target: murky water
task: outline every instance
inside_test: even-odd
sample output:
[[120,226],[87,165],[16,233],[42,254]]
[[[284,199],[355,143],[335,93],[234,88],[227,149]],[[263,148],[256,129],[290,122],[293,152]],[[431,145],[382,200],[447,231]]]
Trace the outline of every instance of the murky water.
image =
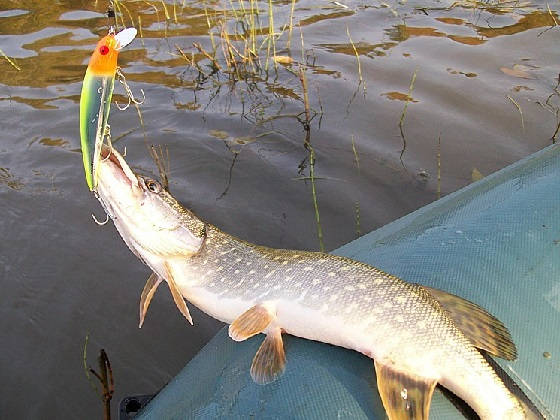
[[[268,45],[268,3],[252,3],[260,10],[243,14],[239,1],[119,2],[118,22],[139,27],[141,36],[120,55],[120,64],[133,93],[142,100],[143,128],[133,105],[125,112],[113,107],[111,118],[112,135],[135,170],[158,174],[145,144],[161,145],[169,154],[170,192],[210,222],[249,241],[279,247],[319,249],[317,213],[327,251],[382,225],[550,144],[557,134],[559,55],[558,2],[502,3],[391,1],[293,2],[273,1],[275,46]],[[116,403],[125,395],[157,392],[208,340],[221,325],[193,309],[194,328],[185,323],[164,288],[156,294],[143,329],[137,329],[139,294],[150,272],[127,250],[111,225],[100,227],[92,222],[92,212],[102,219],[102,210],[86,188],[79,148],[78,115],[81,82],[92,47],[113,21],[104,16],[108,3],[103,1],[0,1],[0,245],[0,373],[0,418],[98,418],[102,405],[84,375],[82,354],[85,336],[89,333],[89,364],[101,347],[106,348],[114,370]],[[244,39],[251,39],[251,30],[242,25],[255,16],[254,25],[261,67],[242,62]],[[277,56],[291,56],[292,63],[264,64],[275,48]],[[121,104],[127,103],[124,89],[119,84],[114,98]],[[212,53],[214,43],[218,70],[201,51]],[[303,82],[307,83],[308,112],[306,116]],[[228,68],[225,56],[239,63]],[[292,18],[293,30],[284,27]]]

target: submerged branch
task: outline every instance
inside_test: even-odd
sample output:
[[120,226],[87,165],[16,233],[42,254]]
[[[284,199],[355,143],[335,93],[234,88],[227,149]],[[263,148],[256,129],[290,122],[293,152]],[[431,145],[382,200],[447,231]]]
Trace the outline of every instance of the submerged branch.
[[[108,356],[104,349],[101,349],[98,358],[99,373],[90,367],[87,367],[87,346],[90,335],[86,335],[83,352],[83,365],[86,376],[92,387],[101,397],[104,407],[104,420],[111,420],[111,400],[114,393],[114,381],[112,369]],[[92,378],[92,374],[100,383],[102,388],[100,389],[96,386]]]
[[506,96],[515,106],[519,112],[521,118],[521,122],[522,130],[524,131],[525,129],[524,124],[524,120],[522,110],[520,106],[510,95],[506,95]]

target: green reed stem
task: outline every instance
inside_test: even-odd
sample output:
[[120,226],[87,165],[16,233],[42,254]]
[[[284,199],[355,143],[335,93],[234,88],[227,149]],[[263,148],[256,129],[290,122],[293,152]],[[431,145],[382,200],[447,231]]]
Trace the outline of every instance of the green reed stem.
[[364,93],[366,90],[366,86],[364,81],[362,75],[360,58],[356,47],[351,37],[348,26],[345,28],[350,42],[352,46],[354,53],[356,57],[358,71],[359,79],[359,84],[360,84],[364,83]]
[[291,5],[289,21],[289,27],[288,38],[287,42],[286,47],[288,50],[290,49],[291,41],[293,26],[293,19],[295,8],[295,1],[297,0],[292,0]]
[[21,71],[21,68],[0,49],[0,54],[7,60],[9,64],[15,68],[16,70]]
[[409,91],[407,95],[404,107],[402,112],[399,123],[399,128],[401,136],[403,143],[403,147],[400,154],[400,160],[403,164],[403,156],[407,146],[406,139],[404,133],[404,122],[407,110],[408,104],[412,98],[412,94],[417,73],[417,70],[415,70],[412,77],[409,87]]

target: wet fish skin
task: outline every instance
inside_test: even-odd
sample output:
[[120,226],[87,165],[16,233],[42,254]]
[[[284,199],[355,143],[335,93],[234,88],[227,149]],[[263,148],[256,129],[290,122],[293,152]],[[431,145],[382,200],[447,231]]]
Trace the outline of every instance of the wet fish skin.
[[[517,419],[534,418],[508,389],[472,343],[485,347],[478,331],[461,332],[451,313],[454,301],[467,302],[440,291],[451,303],[442,298],[440,303],[428,289],[404,281],[366,264],[342,257],[322,253],[265,248],[238,239],[203,221],[184,208],[156,182],[133,174],[124,160],[115,150],[105,148],[99,171],[98,197],[128,247],[155,272],[142,294],[141,311],[142,319],[151,298],[161,279],[166,280],[178,306],[185,317],[190,318],[181,296],[210,315],[230,325],[230,336],[238,342],[262,332],[267,335],[253,362],[250,373],[258,384],[270,382],[283,372],[286,360],[283,350],[281,334],[286,333],[356,350],[374,359],[379,390],[390,419],[427,418],[433,389],[438,382],[468,403],[482,419]],[[515,357],[515,348],[504,326],[487,313],[490,325],[497,321],[496,336],[489,340],[492,353],[509,358]]]

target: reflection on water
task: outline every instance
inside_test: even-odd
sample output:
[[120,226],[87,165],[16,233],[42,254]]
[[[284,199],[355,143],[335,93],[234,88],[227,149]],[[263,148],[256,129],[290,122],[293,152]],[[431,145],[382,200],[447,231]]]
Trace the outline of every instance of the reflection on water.
[[[184,1],[119,1],[116,20],[118,24],[138,27],[139,38],[120,54],[119,63],[135,96],[146,98],[141,106],[111,112],[111,131],[134,170],[158,176],[145,145],[156,144],[169,151],[170,191],[212,224],[250,241],[278,247],[317,249],[317,208],[326,247],[330,250],[354,238],[357,232],[370,231],[472,181],[549,144],[560,126],[558,84],[558,3],[464,2],[443,1],[435,7],[415,1],[369,4],[352,0],[343,3],[295,1],[273,1],[273,27],[269,20],[268,2]],[[126,395],[156,392],[208,341],[220,324],[193,310],[194,328],[184,325],[168,295],[156,294],[145,326],[137,330],[138,297],[149,273],[127,250],[111,226],[97,227],[90,218],[103,212],[87,191],[79,152],[78,111],[81,82],[93,46],[115,21],[106,17],[107,1],[0,1],[0,49],[12,62],[0,54],[0,173],[1,233],[0,272],[4,291],[0,296],[1,386],[0,413],[12,412],[14,417],[95,417],[101,408],[84,375],[81,361],[84,337],[89,332],[91,353],[104,346],[112,361],[116,383],[115,401]],[[114,97],[119,104],[127,104],[126,92],[117,82]],[[408,145],[401,163],[401,122]],[[417,74],[412,97],[408,95],[412,74]],[[312,177],[309,151],[315,152]],[[403,103],[410,104],[402,122]]]
[[408,93],[396,92],[386,92],[381,94],[391,100],[396,100],[415,103],[419,101],[411,97]]
[[359,55],[363,55],[372,57],[378,56],[382,56],[386,55],[386,51],[398,44],[395,42],[388,42],[377,44],[369,44],[365,42],[359,42],[352,45],[351,43],[343,44],[322,44],[321,46],[325,48],[330,52],[340,53],[350,55],[355,55],[355,49]]
[[541,28],[548,28],[556,26],[558,21],[558,16],[557,12],[539,11],[535,11],[526,15],[520,16],[519,20],[515,23],[510,25],[506,25],[502,27],[494,27],[490,28],[486,27],[476,27],[476,31],[481,35],[487,38],[492,38],[507,35],[512,35],[532,29]]

